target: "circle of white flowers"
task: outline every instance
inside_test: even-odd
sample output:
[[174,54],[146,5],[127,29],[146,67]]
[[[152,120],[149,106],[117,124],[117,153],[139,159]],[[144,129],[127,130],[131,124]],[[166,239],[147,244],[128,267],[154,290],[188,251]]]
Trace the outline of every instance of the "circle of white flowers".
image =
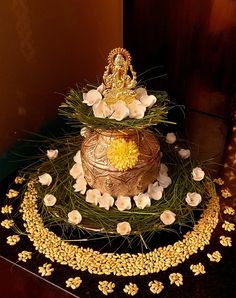
[[80,192],[81,194],[85,194],[85,199],[87,202],[105,209],[108,210],[115,205],[119,211],[131,210],[132,206],[132,200],[134,201],[136,208],[143,209],[151,206],[151,200],[159,200],[162,198],[164,189],[168,187],[172,182],[171,178],[168,175],[168,168],[165,164],[161,163],[160,171],[156,181],[153,183],[149,184],[147,191],[145,193],[141,193],[133,197],[119,195],[117,198],[112,197],[109,193],[105,193],[101,194],[100,190],[96,189],[87,189],[87,184],[84,175],[81,158],[81,154],[79,150],[74,157],[75,164],[73,166],[70,171],[70,175],[77,181],[73,186],[76,192]]
[[147,91],[144,87],[140,87],[135,90],[136,94],[136,98],[129,104],[127,104],[123,101],[119,100],[114,104],[107,104],[103,97],[103,93],[105,89],[105,85],[102,83],[97,89],[93,89],[87,92],[88,93],[83,93],[83,102],[87,105],[92,107],[93,113],[95,117],[100,118],[107,118],[114,119],[120,121],[127,117],[135,119],[142,119],[144,116],[147,108],[150,108],[156,103],[157,99],[154,95],[148,95]]
[[[107,210],[114,206],[120,211],[130,210],[132,207],[132,200],[135,204],[136,208],[143,209],[151,206],[152,200],[160,200],[163,195],[164,189],[168,187],[172,182],[171,178],[168,175],[168,167],[163,163],[161,163],[159,174],[155,182],[150,184],[149,185],[146,192],[138,194],[132,198],[128,196],[123,196],[121,195],[116,198],[112,197],[109,193],[105,193],[101,194],[100,190],[96,189],[87,189],[87,183],[84,174],[82,163],[80,149],[76,154],[73,159],[75,163],[70,170],[70,175],[77,181],[73,186],[75,192],[79,192],[85,196],[85,200],[89,203],[98,206]],[[186,203],[191,207],[196,207],[201,203],[202,199],[201,194],[194,192],[187,192],[185,199]],[[170,225],[175,222],[176,214],[170,210],[164,210],[160,216],[160,219],[164,225]],[[71,210],[68,214],[68,222],[75,225],[79,224],[82,220],[82,216],[78,210]],[[131,225],[127,222],[121,222],[117,224],[117,231],[121,236],[129,235],[131,231]],[[192,170],[191,176],[194,181],[202,181],[206,175],[200,167],[197,167]],[[44,173],[38,177],[40,184],[44,186],[50,186],[53,180],[50,174]],[[57,201],[56,197],[51,194],[46,194],[43,199],[45,206],[50,207],[54,206]],[[187,159],[191,154],[190,149],[181,149],[177,152],[182,159]],[[169,145],[175,143],[176,137],[174,133],[168,133],[166,136],[166,141]],[[49,159],[54,160],[58,154],[58,150],[50,150],[50,154],[46,153]],[[85,137],[89,136],[89,131],[85,128],[81,130],[81,135]]]

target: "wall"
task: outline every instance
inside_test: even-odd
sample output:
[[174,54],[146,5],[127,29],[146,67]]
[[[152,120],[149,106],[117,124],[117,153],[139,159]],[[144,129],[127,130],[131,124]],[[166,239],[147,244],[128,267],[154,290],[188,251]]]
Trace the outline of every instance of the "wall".
[[[125,2],[124,35],[124,44],[133,54],[134,68],[140,73],[149,69],[143,79],[150,79],[162,74],[167,74],[166,77],[151,80],[147,82],[148,87],[156,89],[166,89],[174,101],[186,106],[186,119],[185,123],[187,138],[194,144],[193,149],[196,157],[203,160],[213,158],[220,163],[223,154],[228,128],[232,113],[232,104],[235,99],[236,85],[236,1],[228,0],[181,0],[177,1],[169,0],[164,1],[158,0],[148,0],[148,6],[146,0],[132,0]],[[152,67],[165,66],[161,68]]]
[[57,107],[63,100],[63,96],[75,83],[84,84],[86,79],[90,82],[97,82],[97,74],[100,79],[103,73],[107,55],[112,48],[122,45],[122,0],[101,0],[97,1],[89,0],[51,0],[47,1],[27,0],[0,1],[0,35],[1,39],[0,50],[0,155],[12,146],[24,136],[26,131],[34,131],[51,119],[57,114]]

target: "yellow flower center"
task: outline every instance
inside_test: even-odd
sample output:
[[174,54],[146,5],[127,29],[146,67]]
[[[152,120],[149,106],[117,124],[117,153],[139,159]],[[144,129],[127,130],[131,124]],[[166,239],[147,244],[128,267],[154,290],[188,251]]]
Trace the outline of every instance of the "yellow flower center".
[[109,163],[114,167],[120,171],[124,171],[128,169],[132,169],[137,163],[138,161],[138,157],[139,151],[138,153],[138,148],[135,142],[131,140],[127,141],[123,138],[119,138],[117,139],[113,139],[109,145],[107,152],[107,155]]

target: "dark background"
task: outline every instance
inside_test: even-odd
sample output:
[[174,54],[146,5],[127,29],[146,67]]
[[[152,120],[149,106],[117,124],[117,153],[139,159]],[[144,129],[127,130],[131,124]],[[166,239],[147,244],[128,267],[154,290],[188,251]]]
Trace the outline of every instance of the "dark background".
[[[228,0],[210,0],[154,1],[133,0],[125,2],[124,19],[124,46],[131,51],[135,68],[139,74],[149,70],[141,79],[148,80],[146,84],[150,88],[167,90],[172,100],[185,105],[186,119],[176,117],[179,123],[184,122],[184,131],[188,139],[199,147],[194,147],[195,157],[204,160],[214,157],[216,162],[222,162],[223,155],[227,134],[232,124],[232,118],[236,96],[236,1]],[[166,77],[151,79],[166,73]],[[164,67],[152,69],[159,66]]]
[[[51,0],[44,2],[21,0],[0,2],[0,34],[1,38],[0,55],[0,181],[18,166],[9,159],[9,151],[14,152],[16,144],[20,146],[28,131],[36,131],[56,116],[58,106],[70,87],[74,86],[77,82],[81,85],[87,80],[93,82],[102,77],[107,55],[112,48],[123,46],[132,54],[134,69],[139,75],[146,71],[140,78],[149,89],[166,90],[174,102],[186,105],[185,117],[179,114],[170,115],[178,120],[179,124],[170,130],[182,129],[182,134],[186,136],[193,145],[195,157],[203,160],[215,158],[214,162],[223,163],[228,156],[227,146],[232,130],[232,115],[235,110],[236,92],[235,78],[236,66],[236,0],[130,0],[126,1],[116,0],[85,1],[79,0]],[[182,288],[168,291],[166,287],[160,297],[233,297],[235,293],[235,253],[233,247],[224,251],[224,259],[220,264],[209,266],[207,275],[194,279],[190,275]],[[29,273],[9,264],[4,260],[0,260],[1,294],[4,298],[23,297],[67,297],[61,291]],[[99,297],[99,292],[94,291],[96,284],[91,278],[91,287],[86,295]],[[146,297],[145,286],[141,291],[140,297]],[[8,257],[14,259],[14,254]]]

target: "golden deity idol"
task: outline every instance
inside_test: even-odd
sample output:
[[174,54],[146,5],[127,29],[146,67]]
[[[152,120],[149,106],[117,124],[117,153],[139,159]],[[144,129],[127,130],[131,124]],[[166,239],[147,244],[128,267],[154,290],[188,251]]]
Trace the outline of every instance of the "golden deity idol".
[[[160,147],[156,138],[150,131],[143,129],[125,128],[127,129],[111,130],[100,129],[94,132],[83,141],[81,148],[81,155],[84,173],[85,178],[90,187],[98,189],[103,193],[108,193],[115,197],[119,195],[130,196],[137,195],[147,189],[149,184],[153,183],[157,178],[160,166]],[[113,105],[121,100],[127,106],[135,100],[137,96],[136,88],[136,73],[132,68],[130,54],[124,49],[118,48],[111,51],[108,57],[108,66],[106,66],[103,78],[105,89],[103,92],[104,100],[107,105]]]
[[134,72],[131,63],[131,57],[129,53],[125,49],[121,48],[116,48],[109,53],[108,60],[108,67],[107,65],[103,77],[104,83],[106,88],[104,94],[105,100],[107,104],[113,104],[120,100],[125,102],[127,104],[131,103],[135,98],[135,91],[131,90],[137,85],[136,78],[136,72]]

